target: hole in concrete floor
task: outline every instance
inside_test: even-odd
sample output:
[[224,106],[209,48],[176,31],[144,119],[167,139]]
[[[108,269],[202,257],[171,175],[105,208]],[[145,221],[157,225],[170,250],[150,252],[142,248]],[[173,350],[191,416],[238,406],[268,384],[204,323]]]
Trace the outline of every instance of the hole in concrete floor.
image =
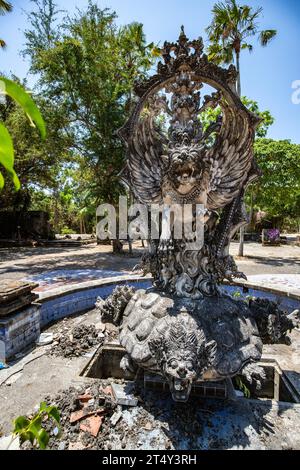
[[[117,343],[110,343],[101,347],[88,362],[82,371],[80,375],[86,377],[96,379],[122,379],[130,381],[137,379],[133,374],[127,374],[121,369],[120,364],[121,360],[126,353],[123,347]],[[299,395],[286,375],[279,368],[276,362],[270,361],[271,362],[259,364],[264,368],[266,375],[266,380],[263,384],[261,390],[257,390],[252,386],[248,386],[252,399],[271,399],[277,401],[292,403],[300,403],[300,399]],[[194,385],[191,395],[195,395],[199,397],[216,398],[228,398],[230,391],[225,381],[220,381],[216,382],[198,382]],[[159,376],[141,371],[138,375],[137,380],[143,381],[145,389],[156,391],[168,391],[168,384]]]

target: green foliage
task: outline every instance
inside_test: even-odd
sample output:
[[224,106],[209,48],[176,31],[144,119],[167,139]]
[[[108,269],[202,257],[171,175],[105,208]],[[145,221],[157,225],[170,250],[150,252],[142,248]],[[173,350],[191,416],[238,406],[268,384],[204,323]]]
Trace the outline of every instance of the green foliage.
[[[90,1],[85,11],[77,10],[75,17],[59,19],[59,12],[53,0],[35,0],[36,9],[29,16],[29,29],[25,31],[26,45],[24,53],[31,61],[31,72],[39,76],[39,92],[41,96],[59,110],[58,114],[61,118],[61,144],[71,156],[73,166],[61,165],[55,179],[60,182],[55,192],[56,204],[54,217],[56,226],[60,217],[70,216],[75,224],[93,224],[96,206],[101,202],[116,203],[124,190],[118,177],[124,163],[124,147],[116,132],[125,122],[133,105],[132,91],[134,82],[144,76],[155,61],[159,51],[153,43],[147,44],[141,23],[134,23],[120,27],[116,25],[117,15],[108,9],[100,9],[95,2]],[[65,219],[61,227],[70,224]]]
[[241,292],[239,291],[235,291],[232,295],[233,298],[241,298],[242,296]]
[[246,98],[248,97],[243,96],[242,99],[243,104],[252,112],[257,115],[261,118],[261,122],[257,128],[256,131],[256,137],[258,138],[262,138],[266,137],[269,127],[272,126],[275,121],[274,117],[272,116],[270,111],[268,110],[261,111],[259,108],[258,104],[256,101]]
[[237,90],[240,97],[241,95],[240,64],[240,55],[243,50],[253,51],[253,44],[248,40],[257,36],[260,42],[261,46],[265,47],[277,35],[277,31],[273,29],[260,31],[258,21],[263,11],[262,7],[255,9],[247,5],[239,5],[236,0],[225,0],[225,2],[219,2],[214,5],[212,10],[213,18],[210,25],[206,29],[210,43],[208,50],[209,59],[214,61],[219,64],[224,63],[228,64],[233,63],[235,57],[238,73]]
[[4,77],[0,77],[0,81],[4,83],[4,94],[9,96],[19,104],[29,119],[31,126],[34,127],[36,126],[40,132],[42,139],[45,139],[46,135],[46,127],[44,121],[40,112],[36,105],[28,93],[19,84],[12,81]]
[[74,230],[71,229],[65,226],[60,230],[60,233],[63,235],[71,235],[75,233]]
[[[0,77],[0,83],[2,83],[1,92],[15,101],[21,108],[28,118],[32,127],[36,126],[39,130],[42,138],[44,139],[46,135],[46,130],[44,121],[39,110],[34,102],[27,92],[17,83],[4,77]],[[20,190],[20,181],[14,169],[14,162],[15,158],[14,153],[13,141],[11,136],[4,124],[0,122],[0,164],[7,170],[13,181],[16,190]],[[0,171],[0,189],[2,189],[4,185],[4,178]]]
[[[8,131],[4,125],[0,121],[0,163],[7,171],[11,176],[16,189],[19,190],[20,188],[20,183],[14,169],[14,154],[13,143],[10,135]],[[0,171],[0,190],[4,187],[5,182],[3,176]]]
[[262,46],[266,46],[277,34],[276,30],[266,30],[260,31],[259,28],[258,20],[261,15],[263,10],[261,7],[254,10],[253,8],[247,5],[238,5],[236,0],[227,0],[224,2],[219,2],[214,5],[212,10],[213,18],[211,24],[206,28],[211,44],[208,50],[210,59],[220,62],[231,63],[233,60],[233,52],[239,54],[241,50],[247,49],[249,52],[253,52],[253,45],[246,41],[250,38],[259,35],[259,39]]
[[234,379],[236,385],[239,390],[243,392],[245,398],[251,398],[251,394],[249,389],[248,388],[244,383],[240,376],[235,376]]
[[[12,11],[12,7],[11,3],[5,0],[0,0],[0,14],[1,16],[7,13]],[[6,42],[2,39],[0,37],[0,49],[5,49],[6,47]]]
[[[261,118],[261,122],[256,130],[256,138],[266,137],[269,127],[274,123],[275,119],[271,114],[269,110],[261,111],[257,102],[248,98],[244,96],[241,99],[243,103],[249,110],[257,115]],[[202,113],[201,114],[201,120],[203,124],[204,132],[210,124],[216,121],[221,114],[221,107],[216,107],[215,109],[209,108]]]
[[10,12],[12,11],[12,7],[11,3],[5,0],[0,0],[0,15],[2,15],[6,13],[6,12]]
[[272,217],[278,217],[282,219],[288,217],[300,218],[300,168],[299,164],[300,158],[300,144],[292,144],[289,140],[277,141],[270,139],[258,139],[255,144],[255,156],[258,164],[262,171],[262,175],[250,189],[252,195],[254,208],[258,210],[265,211]]
[[40,450],[45,450],[48,444],[50,436],[43,426],[46,422],[51,421],[54,426],[60,430],[60,414],[56,406],[48,406],[44,401],[40,405],[39,411],[30,419],[24,416],[20,416],[14,420],[14,427],[13,432],[14,436],[19,436],[21,443],[28,441],[30,441],[32,445],[36,445]]

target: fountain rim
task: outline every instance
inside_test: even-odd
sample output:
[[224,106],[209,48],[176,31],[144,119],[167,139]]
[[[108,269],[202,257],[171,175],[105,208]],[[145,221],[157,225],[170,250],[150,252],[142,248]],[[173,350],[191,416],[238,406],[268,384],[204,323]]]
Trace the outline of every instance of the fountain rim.
[[[144,276],[139,274],[127,274],[123,275],[98,279],[68,285],[68,284],[52,290],[43,292],[38,292],[40,298],[34,303],[43,303],[60,297],[101,287],[119,284],[123,284],[135,282],[151,281],[153,279],[151,275]],[[249,289],[263,292],[300,301],[300,295],[284,288],[281,289],[268,286],[264,286],[256,282],[244,280],[238,280],[231,283],[225,280],[221,285],[228,286],[232,286],[245,289]]]

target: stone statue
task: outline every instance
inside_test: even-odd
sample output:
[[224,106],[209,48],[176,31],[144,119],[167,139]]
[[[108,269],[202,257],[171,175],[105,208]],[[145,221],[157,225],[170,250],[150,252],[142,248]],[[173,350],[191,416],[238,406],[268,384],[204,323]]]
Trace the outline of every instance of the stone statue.
[[[265,373],[257,364],[261,357],[263,344],[252,312],[245,302],[233,299],[222,292],[220,285],[223,281],[245,276],[238,272],[234,260],[229,254],[230,240],[246,219],[243,197],[246,186],[260,175],[253,156],[254,131],[261,120],[245,108],[236,92],[237,72],[233,66],[224,69],[210,62],[203,52],[203,40],[188,41],[183,29],[176,43],[165,43],[161,53],[163,61],[158,64],[157,74],[135,85],[135,90],[138,100],[128,121],[119,132],[127,147],[127,163],[122,175],[123,181],[129,186],[137,201],[148,206],[156,203],[162,207],[162,220],[170,220],[169,226],[161,223],[160,239],[149,239],[149,252],[143,259],[144,272],[150,272],[154,280],[151,292],[138,291],[131,299],[124,312],[120,332],[120,341],[128,353],[121,364],[131,369],[137,366],[162,374],[168,381],[174,400],[187,401],[193,383],[197,380],[220,380],[243,374],[260,385]],[[175,222],[184,218],[184,208],[189,203],[193,209],[190,222],[191,231],[175,238]],[[204,230],[203,242],[199,249],[190,249],[190,244],[196,240],[194,228],[198,207],[200,207]],[[208,86],[214,91],[202,97],[201,89]],[[216,119],[206,119],[216,109],[220,111]],[[170,207],[175,204],[178,212],[171,214]]]
[[[233,66],[225,70],[209,62],[203,51],[202,40],[190,42],[182,31],[177,44],[165,43],[162,53],[165,64],[159,63],[157,75],[136,86],[136,93],[141,97],[128,122],[120,131],[127,147],[127,164],[122,176],[138,201],[145,204],[162,204],[166,213],[169,205],[202,204],[205,208],[203,215],[206,230],[204,244],[199,252],[191,251],[186,248],[188,240],[186,236],[179,241],[172,238],[172,232],[163,230],[158,244],[152,241],[150,253],[144,261],[145,272],[150,271],[154,277],[156,287],[178,295],[199,298],[203,295],[217,294],[219,283],[226,278],[244,277],[242,273],[238,273],[234,261],[228,254],[229,241],[245,220],[246,216],[243,206],[243,195],[246,185],[259,175],[253,157],[253,144],[256,127],[260,120],[243,106],[235,91],[236,72]],[[221,117],[204,128],[201,118],[205,110],[221,108]],[[206,83],[215,88],[215,92],[202,98],[200,90]],[[164,134],[158,121],[163,112],[170,123]]]

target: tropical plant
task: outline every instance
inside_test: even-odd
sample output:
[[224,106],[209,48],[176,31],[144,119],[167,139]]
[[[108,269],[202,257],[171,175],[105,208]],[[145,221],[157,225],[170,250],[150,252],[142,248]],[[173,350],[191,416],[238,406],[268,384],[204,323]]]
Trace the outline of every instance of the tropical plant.
[[[257,102],[246,97],[242,95],[241,99],[242,103],[247,107],[247,109],[260,117],[261,121],[256,130],[256,138],[261,138],[266,137],[269,127],[276,121],[269,110],[261,110]],[[205,132],[209,125],[216,121],[221,114],[221,109],[219,106],[213,109],[209,108],[201,113],[201,120],[203,127],[203,129]]]
[[53,435],[58,437],[60,432],[60,414],[56,406],[48,406],[44,401],[40,405],[39,410],[30,418],[24,416],[20,416],[14,420],[14,425],[13,434],[14,438],[19,436],[21,444],[27,441],[42,450],[46,450],[50,437],[49,432],[46,431],[45,424],[51,423],[50,424],[53,428]]
[[64,118],[63,126],[68,147],[81,163],[72,172],[75,177],[72,201],[76,203],[82,217],[91,219],[91,212],[95,213],[98,204],[104,202],[117,204],[119,195],[125,192],[120,182],[119,174],[124,164],[124,147],[117,133],[128,117],[133,101],[132,93],[134,81],[144,77],[154,62],[158,51],[153,43],[147,44],[142,25],[138,23],[118,27],[116,14],[108,9],[101,10],[95,2],[89,1],[87,9],[83,11],[78,10],[74,17],[58,20],[56,7],[53,0],[33,0],[37,8],[28,15],[30,28],[25,32],[26,44],[24,53],[31,59],[31,72],[39,76],[39,93],[49,102],[58,107]]
[[[36,127],[39,129],[41,136],[44,139],[46,135],[46,129],[44,121],[40,112],[36,105],[28,93],[24,89],[22,86],[5,77],[0,77],[0,94],[5,95],[13,99],[21,107],[28,118],[31,126]],[[14,148],[11,136],[8,130],[4,124],[0,121],[0,163],[11,177],[14,183],[16,190],[20,190],[20,182],[14,168]],[[0,171],[0,189],[2,189],[4,185],[4,177]]]
[[[225,63],[227,64],[235,62],[238,74],[237,79],[237,93],[241,97],[241,84],[240,55],[243,50],[253,51],[253,44],[248,40],[257,36],[262,47],[267,46],[272,39],[277,35],[276,29],[260,30],[258,20],[261,15],[263,10],[261,7],[254,10],[253,8],[247,5],[238,5],[237,0],[227,0],[224,2],[219,2],[214,5],[212,10],[213,18],[211,24],[206,28],[209,38],[210,44],[208,48],[209,58],[217,63]],[[244,256],[244,226],[240,230],[240,237],[239,256]]]
[[[12,11],[12,7],[11,3],[4,0],[0,0],[0,15],[4,15],[4,14]],[[6,49],[6,42],[2,39],[0,37],[0,48],[4,49],[5,47]]]
[[262,175],[249,189],[249,193],[247,197],[252,199],[252,203],[255,210],[266,212],[271,219],[277,219],[279,227],[278,228],[282,227],[285,219],[293,219],[295,223],[295,230],[300,223],[300,168],[299,164],[300,158],[300,144],[294,144],[287,140],[278,141],[264,138],[256,140],[254,148],[256,160],[262,171]]
[[215,4],[212,10],[213,18],[211,24],[206,28],[209,38],[210,44],[208,50],[209,58],[218,63],[233,63],[235,61],[238,73],[237,86],[237,93],[241,96],[240,55],[243,50],[253,51],[253,45],[248,39],[258,36],[261,46],[265,47],[277,34],[276,29],[260,30],[258,20],[262,13],[263,9],[262,7],[253,10],[253,8],[247,5],[238,5],[236,0],[227,0],[224,2],[219,2]]

